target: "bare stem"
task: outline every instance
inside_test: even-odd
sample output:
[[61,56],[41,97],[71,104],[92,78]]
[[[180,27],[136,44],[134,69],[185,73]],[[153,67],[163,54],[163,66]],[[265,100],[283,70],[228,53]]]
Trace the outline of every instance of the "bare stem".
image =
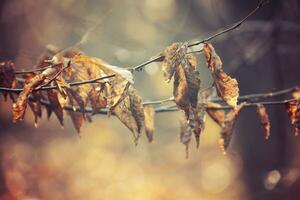
[[[106,75],[108,76],[101,77],[94,79],[84,81],[72,82],[68,84],[71,86],[77,86],[85,84],[89,84],[96,83],[101,80],[107,79],[117,76],[114,74],[110,74],[112,75]],[[23,89],[19,89],[9,88],[0,87],[0,92],[6,92],[19,93],[23,91]],[[34,89],[34,91],[40,90],[44,90],[57,89],[57,86],[47,86],[43,87]]]

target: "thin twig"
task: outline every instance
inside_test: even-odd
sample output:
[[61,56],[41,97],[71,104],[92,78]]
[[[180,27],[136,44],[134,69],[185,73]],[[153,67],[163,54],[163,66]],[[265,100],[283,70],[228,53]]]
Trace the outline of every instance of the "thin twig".
[[245,21],[253,15],[262,7],[268,3],[268,1],[261,0],[258,4],[255,9],[254,9],[245,17],[237,23],[232,26],[229,27],[216,33],[209,37],[205,39],[191,43],[187,46],[191,47],[196,46],[203,43],[207,42],[219,36],[234,30],[241,26]]
[[[77,86],[85,84],[89,84],[96,83],[101,80],[108,79],[116,76],[115,74],[111,74],[106,76],[93,79],[84,81],[72,82],[68,84],[71,86]],[[19,93],[23,91],[23,89],[19,89],[9,88],[0,87],[0,91],[3,92],[8,92]],[[45,86],[47,87],[38,88],[34,89],[34,91],[41,90],[45,90],[56,89],[59,87],[57,86]]]
[[[240,96],[238,99],[240,101],[257,101],[261,99],[265,99],[275,97],[281,96],[292,93],[294,91],[299,90],[299,88],[298,86],[294,86],[294,87],[289,88],[273,92],[263,93],[252,94]],[[170,97],[170,98],[162,100],[150,101],[144,103],[149,104],[154,104],[152,105],[158,104],[162,104],[166,102],[173,101],[174,99],[174,97]],[[214,98],[209,99],[209,101],[214,102],[224,102],[224,100],[218,97]],[[203,92],[213,87],[214,86],[210,86],[201,90],[199,91],[202,92]]]
[[47,82],[43,84],[36,88],[36,90],[40,90],[39,89],[47,86],[53,82],[55,80],[56,80],[57,77],[66,69],[71,66],[71,62],[69,61],[67,65],[65,66],[60,70]]
[[[83,111],[82,109],[78,107],[74,109],[74,107],[69,105],[68,105],[63,108],[66,110],[76,112],[81,112],[97,114],[100,114],[107,115],[109,110],[105,109],[95,112],[91,107],[86,107]],[[173,112],[178,111],[180,110],[176,107],[172,106],[161,106],[154,109],[155,112],[158,113]],[[281,105],[288,103],[288,102],[297,101],[297,99],[289,99],[287,100],[278,101],[274,101],[258,102],[261,104],[266,106]],[[228,106],[223,106],[219,107],[208,107],[205,109],[210,110],[228,110],[233,109],[232,107]],[[243,106],[246,107],[256,107],[257,105],[257,103],[247,103]],[[39,101],[45,106],[51,106],[50,102],[44,100]]]
[[[238,28],[239,27],[250,17],[256,13],[259,9],[268,3],[268,1],[262,0],[260,0],[256,8],[249,13],[248,15],[238,22],[232,26],[214,34],[202,40],[193,42],[188,45],[188,47],[192,47],[209,41],[217,37],[227,33]],[[158,62],[163,60],[164,58],[164,56],[162,55],[158,55],[143,63],[131,68],[132,71],[139,71],[145,66],[154,62]]]

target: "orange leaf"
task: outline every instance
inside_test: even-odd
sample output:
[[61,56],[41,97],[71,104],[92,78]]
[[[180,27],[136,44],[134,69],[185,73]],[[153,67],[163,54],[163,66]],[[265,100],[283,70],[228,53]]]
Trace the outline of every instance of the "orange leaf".
[[294,125],[295,129],[295,135],[298,135],[300,131],[300,104],[298,100],[294,100],[296,101],[291,101],[286,103],[285,106],[286,104],[286,109],[289,116],[292,124]]
[[31,77],[27,78],[24,84],[24,86],[23,90],[20,94],[16,102],[16,103],[13,104],[13,121],[15,122],[18,120],[22,120],[24,117],[27,105],[28,98],[29,96],[36,87],[42,84],[46,77],[46,75],[42,74],[38,74]]
[[263,127],[265,138],[266,139],[268,139],[270,136],[270,129],[271,127],[268,114],[267,114],[265,106],[261,104],[257,104],[257,110],[260,117],[260,120]]

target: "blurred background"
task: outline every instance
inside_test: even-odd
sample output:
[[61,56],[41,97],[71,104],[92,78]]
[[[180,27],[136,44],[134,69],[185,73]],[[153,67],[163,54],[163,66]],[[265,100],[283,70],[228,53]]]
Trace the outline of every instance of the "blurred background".
[[[113,117],[95,116],[92,123],[84,123],[80,139],[67,116],[65,120],[65,127],[61,128],[54,116],[48,121],[45,114],[38,128],[34,128],[33,115],[28,109],[25,121],[16,124],[12,124],[11,101],[5,103],[1,96],[0,110],[0,200],[29,199],[53,200],[144,199],[207,199],[211,200],[218,199],[300,199],[300,138],[293,135],[293,131],[283,106],[267,107],[272,125],[270,139],[265,141],[256,111],[252,108],[242,111],[237,122],[235,136],[226,156],[224,156],[218,146],[219,128],[211,119],[207,118],[206,128],[201,137],[200,149],[196,150],[194,142],[190,146],[190,158],[185,160],[185,148],[179,141],[179,124],[180,112],[156,114],[155,144],[148,144],[144,136],[136,148],[128,129]],[[30,69],[49,43],[62,48],[74,45],[91,26],[100,23],[83,49],[87,55],[98,57],[114,65],[125,67],[135,66],[155,55],[173,42],[204,38],[220,29],[237,21],[243,17],[256,6],[257,1],[221,0],[74,0],[0,0],[0,61],[11,60],[15,62],[17,69]],[[296,0],[271,0],[269,5],[263,8],[237,30],[212,41],[223,61],[225,70],[239,81],[241,95],[282,89],[299,84],[300,28],[300,3]],[[135,86],[140,92],[144,100],[154,100],[166,98],[172,95],[172,84],[165,83],[158,64],[151,64],[135,76],[136,81]],[[206,68],[203,58],[199,55],[203,88],[211,85],[211,78]]]

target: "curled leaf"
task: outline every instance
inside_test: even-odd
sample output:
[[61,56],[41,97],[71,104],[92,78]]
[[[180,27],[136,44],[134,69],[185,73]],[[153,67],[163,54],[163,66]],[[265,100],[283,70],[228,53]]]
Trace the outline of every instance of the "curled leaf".
[[257,104],[257,111],[260,117],[260,120],[263,127],[265,139],[268,139],[270,136],[270,129],[271,127],[268,114],[267,115],[266,108],[261,104]]
[[46,75],[42,74],[37,74],[26,79],[23,90],[20,94],[16,102],[16,103],[13,104],[13,121],[15,122],[18,120],[22,120],[24,117],[27,105],[28,98],[29,96],[35,88],[42,84],[46,77]]
[[203,53],[206,58],[207,64],[213,75],[214,81],[217,91],[218,95],[229,105],[233,107],[237,106],[237,98],[238,100],[239,92],[238,83],[236,79],[233,79],[223,71],[222,64],[222,62],[220,58],[216,53],[212,45],[207,43],[206,43],[203,48]]
[[168,82],[170,81],[173,76],[176,69],[181,63],[183,58],[185,58],[187,50],[187,45],[182,43],[173,43],[172,45],[166,48],[162,54],[164,57],[163,63],[162,64],[162,68],[165,80]]
[[295,129],[295,136],[297,136],[299,134],[300,130],[300,104],[298,100],[293,100],[295,101],[290,101],[285,104],[286,108],[286,110]]

